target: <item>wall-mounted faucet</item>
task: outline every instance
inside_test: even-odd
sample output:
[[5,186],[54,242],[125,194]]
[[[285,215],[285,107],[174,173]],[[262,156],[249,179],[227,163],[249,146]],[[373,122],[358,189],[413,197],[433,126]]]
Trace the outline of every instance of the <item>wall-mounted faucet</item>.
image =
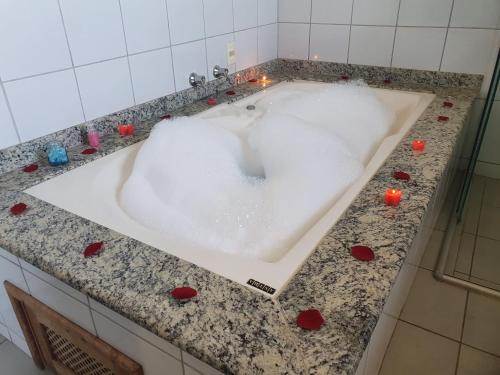
[[193,72],[193,73],[190,74],[189,78],[189,82],[191,86],[196,87],[201,85],[202,86],[204,85],[206,80],[204,75],[199,75]]
[[223,77],[227,79],[228,78],[228,74],[229,72],[227,68],[223,68],[218,65],[215,65],[213,69],[213,76],[216,78],[221,78]]

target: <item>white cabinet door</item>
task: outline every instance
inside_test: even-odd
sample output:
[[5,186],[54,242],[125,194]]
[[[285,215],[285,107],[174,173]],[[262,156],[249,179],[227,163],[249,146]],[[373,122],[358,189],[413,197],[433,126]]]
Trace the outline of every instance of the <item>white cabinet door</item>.
[[8,328],[19,336],[23,337],[23,334],[18,322],[11,304],[3,285],[4,281],[7,280],[27,293],[28,289],[21,270],[20,266],[0,256],[0,312]]
[[126,355],[133,359],[143,366],[144,375],[183,375],[182,363],[172,356],[162,351],[133,334],[97,312],[92,311],[93,316],[97,331],[98,337]]

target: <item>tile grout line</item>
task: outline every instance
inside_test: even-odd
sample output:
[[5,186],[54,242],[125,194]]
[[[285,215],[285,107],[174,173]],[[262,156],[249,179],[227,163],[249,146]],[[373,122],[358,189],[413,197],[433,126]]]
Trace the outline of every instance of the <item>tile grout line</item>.
[[169,41],[170,54],[171,62],[173,79],[174,87],[174,92],[178,92],[177,87],[174,64],[173,51],[172,40],[170,23],[168,7],[168,0],[164,0],[165,10],[166,10],[167,22]]
[[127,39],[125,29],[124,19],[122,7],[121,2],[123,0],[118,0],[118,4],[121,18],[122,29],[125,46],[126,55],[129,74],[130,83],[131,85],[132,97],[134,105],[136,105],[135,91],[133,81],[131,69],[129,52],[128,47]]
[[447,41],[449,31],[451,23],[452,14],[453,14],[455,0],[452,0],[452,1],[449,18],[447,28],[446,26],[446,31],[445,36],[441,58],[438,70],[436,71],[442,71],[442,66],[445,52]]
[[349,64],[350,50],[351,38],[352,28],[352,24],[354,8],[354,2],[357,0],[352,0],[351,3],[351,8],[350,21],[349,28],[347,52],[347,56],[346,63]]
[[401,0],[398,1],[398,6],[396,20],[394,32],[393,42],[392,47],[390,63],[390,67],[393,67],[393,60],[394,56],[395,44],[398,27],[399,17],[401,6]]
[[456,362],[455,371],[455,375],[457,375],[460,361],[462,344],[463,344],[463,339],[465,327],[465,323],[467,314],[468,307],[470,294],[471,293],[468,289],[466,295],[466,303],[465,303],[463,316],[461,329],[459,350]]
[[7,97],[7,93],[5,88],[4,86],[4,82],[0,81],[0,89],[2,92],[4,96],[6,105],[9,112],[17,138],[19,143],[22,143],[20,132],[10,104],[9,98]]
[[208,58],[207,39],[206,27],[205,8],[205,0],[201,0],[202,7],[203,21],[203,36],[204,34],[203,40],[205,52],[206,78],[206,82],[208,83],[210,79],[209,75]]
[[313,4],[313,0],[310,0],[309,17],[309,27],[308,44],[308,48],[307,61],[310,61],[311,47],[311,38],[312,20],[312,14]]

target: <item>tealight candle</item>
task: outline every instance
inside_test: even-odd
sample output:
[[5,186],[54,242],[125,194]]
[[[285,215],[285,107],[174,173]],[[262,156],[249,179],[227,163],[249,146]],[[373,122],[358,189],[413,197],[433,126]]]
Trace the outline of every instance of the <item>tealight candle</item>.
[[398,206],[401,200],[402,194],[401,190],[391,188],[386,190],[384,197],[385,204],[391,206]]
[[121,136],[133,135],[134,131],[135,130],[133,125],[131,124],[119,124],[117,127],[118,131]]
[[421,140],[414,140],[412,143],[412,149],[415,151],[424,151],[425,149],[425,141]]

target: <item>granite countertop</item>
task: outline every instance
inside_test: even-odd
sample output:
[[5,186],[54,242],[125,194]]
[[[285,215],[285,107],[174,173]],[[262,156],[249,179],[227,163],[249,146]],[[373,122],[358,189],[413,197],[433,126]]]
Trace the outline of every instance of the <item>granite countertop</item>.
[[[134,137],[121,138],[115,133],[107,134],[98,153],[86,156],[79,153],[86,147],[82,145],[70,149],[71,163],[60,169],[39,161],[40,169],[30,174],[18,169],[0,175],[0,246],[130,319],[198,358],[227,373],[244,374],[354,374],[387,297],[419,228],[425,212],[443,174],[452,159],[473,100],[478,94],[481,76],[457,75],[290,61],[284,61],[270,76],[275,83],[284,79],[299,78],[331,82],[338,80],[341,72],[364,79],[374,87],[435,93],[436,97],[407,135],[333,228],[329,232],[282,293],[274,300],[215,274],[23,193],[29,187],[146,138],[158,117],[138,124]],[[309,308],[319,309],[326,322],[319,331],[306,331],[297,327],[295,322],[298,312]],[[356,243],[373,247],[377,258],[372,262],[360,262],[350,256],[350,247]],[[198,296],[184,304],[172,299],[169,292],[180,284],[197,288]],[[405,191],[400,207],[386,207],[380,195],[390,185]],[[104,240],[106,249],[98,257],[84,258],[82,254],[87,244]],[[196,113],[208,108],[204,100],[172,113],[176,115]],[[416,138],[427,140],[426,151],[417,156],[410,149],[411,140]],[[258,84],[244,84],[235,88],[243,97],[261,89]],[[25,202],[30,208],[19,216],[10,215],[9,207],[19,202]],[[391,177],[394,170],[403,170],[411,174],[411,181],[396,181]],[[437,122],[437,115],[449,116],[448,122]],[[444,100],[454,103],[452,108],[443,108]],[[221,94],[219,101],[228,100]]]

